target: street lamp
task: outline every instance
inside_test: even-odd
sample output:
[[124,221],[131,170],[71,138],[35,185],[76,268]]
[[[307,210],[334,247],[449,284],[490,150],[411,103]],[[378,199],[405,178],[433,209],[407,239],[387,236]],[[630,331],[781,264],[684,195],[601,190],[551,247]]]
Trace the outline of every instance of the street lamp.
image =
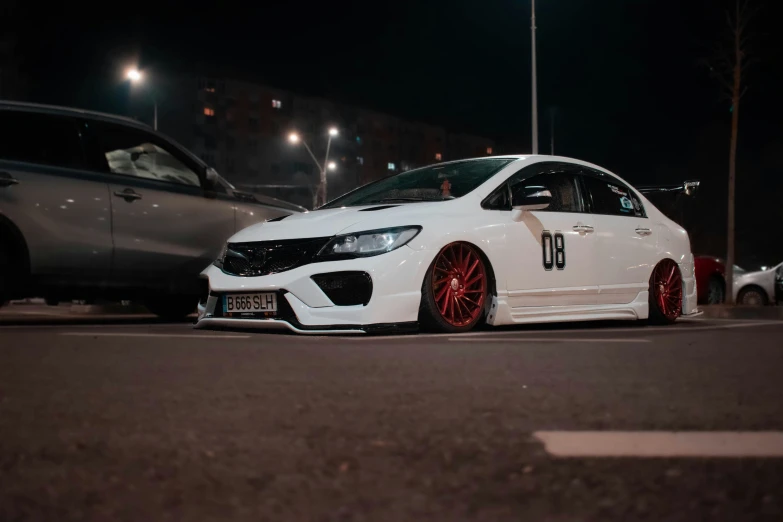
[[338,129],[334,127],[328,128],[328,136],[325,159],[323,165],[318,161],[308,145],[297,132],[291,132],[288,137],[289,142],[293,144],[297,144],[301,142],[318,168],[320,175],[320,180],[314,206],[316,207],[325,204],[327,199],[327,170],[336,170],[336,163],[333,161],[329,162],[329,154],[332,139],[340,134]]
[[[141,83],[143,79],[143,73],[136,68],[130,68],[126,74],[126,78],[133,84],[137,84]],[[153,123],[153,127],[156,131],[158,127],[157,122],[157,112],[158,114],[157,106],[157,102],[153,92],[150,89],[150,95],[152,99],[153,103],[154,112]]]

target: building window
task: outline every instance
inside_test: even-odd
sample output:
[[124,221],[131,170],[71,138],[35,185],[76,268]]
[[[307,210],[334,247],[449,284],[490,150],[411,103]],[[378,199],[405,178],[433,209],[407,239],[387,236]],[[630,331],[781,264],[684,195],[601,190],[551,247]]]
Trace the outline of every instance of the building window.
[[395,163],[391,162],[389,162],[387,166],[388,170],[393,171],[396,169]]
[[489,156],[490,155],[493,153],[493,148],[491,147],[487,147],[486,152]]
[[360,165],[363,165],[364,163],[364,158],[360,156],[359,156],[355,159],[357,159],[357,163]]
[[442,154],[440,153],[436,153],[435,156],[435,160],[437,161],[441,161],[442,159]]
[[216,116],[215,115],[215,110],[212,108],[208,107],[204,107],[204,108],[203,112],[205,116],[212,117]]
[[362,144],[362,138],[360,136],[356,136],[356,143],[360,145]]
[[273,99],[272,102],[272,107],[276,109],[281,109],[282,105],[282,102],[279,100]]
[[217,90],[213,87],[209,87],[205,88],[205,91],[211,93],[215,93],[216,91]]

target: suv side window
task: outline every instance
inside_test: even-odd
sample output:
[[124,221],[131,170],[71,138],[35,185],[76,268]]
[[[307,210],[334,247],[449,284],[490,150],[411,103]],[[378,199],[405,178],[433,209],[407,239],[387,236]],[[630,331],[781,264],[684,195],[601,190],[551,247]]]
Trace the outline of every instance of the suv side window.
[[624,184],[615,178],[599,172],[589,171],[584,174],[582,178],[588,192],[592,213],[599,214],[642,218],[647,217],[640,199]]
[[96,137],[95,141],[103,158],[99,159],[103,165],[103,169],[112,173],[137,177],[182,185],[200,187],[202,181],[197,173],[198,166],[168,144],[151,134],[135,129],[107,123],[96,122],[92,125],[95,129]]
[[78,124],[70,118],[46,114],[11,110],[7,111],[3,110],[0,114],[0,147],[0,159],[69,168],[83,169],[85,164]]
[[548,162],[534,164],[521,170],[484,200],[483,208],[487,209],[498,210],[511,210],[510,195],[519,184],[529,186],[544,187],[552,193],[552,201],[549,207],[541,212],[584,212],[584,208],[577,176],[573,166],[566,164]]

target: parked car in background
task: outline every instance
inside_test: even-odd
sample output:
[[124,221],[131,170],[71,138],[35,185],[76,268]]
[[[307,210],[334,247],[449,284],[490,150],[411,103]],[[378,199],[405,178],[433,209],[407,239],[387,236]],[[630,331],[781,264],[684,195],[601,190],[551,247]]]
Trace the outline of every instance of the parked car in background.
[[0,293],[0,302],[24,297],[45,297],[49,303],[69,299],[126,299],[143,301],[152,312],[167,318],[183,317],[195,310],[202,284],[198,274],[215,258],[228,237],[249,225],[304,210],[273,199],[262,201],[256,196],[240,192],[195,156],[170,139],[133,120],[83,110],[0,101]]
[[776,304],[777,298],[776,293],[780,274],[783,269],[783,263],[774,267],[763,270],[751,272],[747,272],[735,266],[734,285],[734,294],[736,303],[745,305],[758,306],[772,304]]
[[[734,264],[734,275],[733,294],[736,304],[754,306],[773,304],[780,301],[783,290],[783,262],[775,267],[767,268],[757,271],[749,272]],[[725,302],[725,264],[722,259],[712,256],[695,256],[695,267],[699,302],[706,304],[719,304]]]
[[722,260],[713,256],[708,256],[698,255],[694,257],[697,286],[698,300],[699,304],[719,304],[724,302],[725,298],[725,266]]

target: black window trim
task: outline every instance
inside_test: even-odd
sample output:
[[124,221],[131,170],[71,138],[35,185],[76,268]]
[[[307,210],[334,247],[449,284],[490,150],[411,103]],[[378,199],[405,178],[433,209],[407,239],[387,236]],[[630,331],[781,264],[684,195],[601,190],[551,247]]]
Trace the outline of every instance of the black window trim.
[[[576,182],[577,197],[579,198],[581,210],[577,211],[570,211],[558,210],[560,211],[543,210],[540,212],[555,212],[575,214],[584,214],[589,213],[584,189],[580,177],[580,171],[581,165],[562,161],[542,161],[524,166],[512,174],[505,180],[487,196],[481,201],[481,209],[491,211],[511,211],[511,191],[510,184],[514,177],[526,170],[549,165],[558,165],[565,168],[562,170],[573,175]],[[503,189],[507,190],[508,204],[507,208],[492,208],[487,206],[490,199]],[[542,174],[542,172],[535,172],[528,176],[519,181]]]
[[[590,214],[641,219],[648,219],[648,215],[642,199],[636,190],[629,186],[626,182],[615,176],[589,167],[579,166],[581,171],[577,174],[583,179],[580,182],[585,193],[584,202],[589,203],[586,207]],[[594,209],[592,193],[587,185],[583,180],[586,177],[602,180],[611,179],[612,182],[624,188],[638,200],[642,211],[643,216],[616,214],[597,213]]]

